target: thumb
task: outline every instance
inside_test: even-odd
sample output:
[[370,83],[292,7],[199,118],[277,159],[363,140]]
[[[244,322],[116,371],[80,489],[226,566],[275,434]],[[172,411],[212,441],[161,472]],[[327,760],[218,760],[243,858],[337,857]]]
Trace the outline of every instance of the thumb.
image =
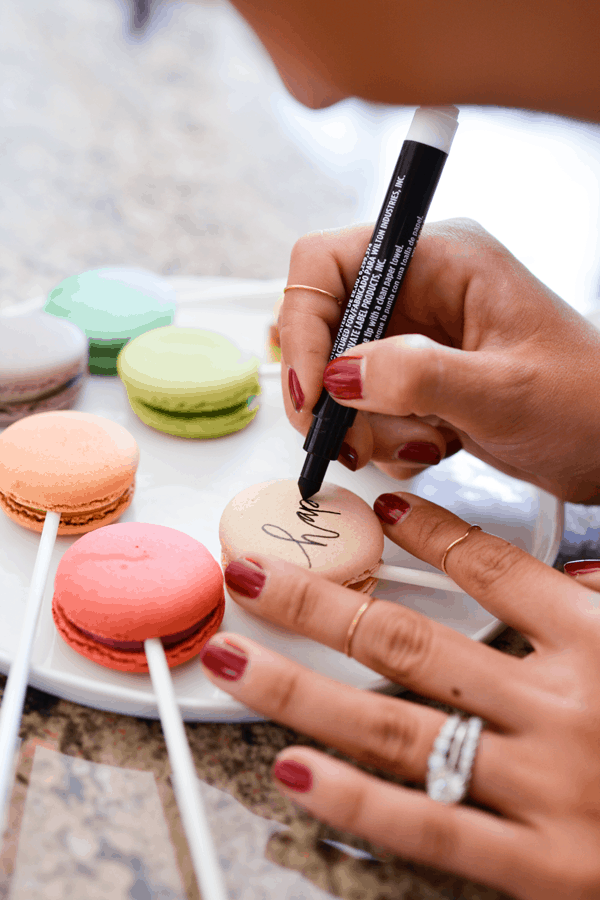
[[441,344],[421,334],[395,336],[356,346],[327,365],[323,379],[326,389],[340,404],[366,411],[398,416],[437,416],[468,434],[492,406],[496,418],[502,394],[511,396],[507,389],[511,376],[501,355],[492,351],[465,351]]

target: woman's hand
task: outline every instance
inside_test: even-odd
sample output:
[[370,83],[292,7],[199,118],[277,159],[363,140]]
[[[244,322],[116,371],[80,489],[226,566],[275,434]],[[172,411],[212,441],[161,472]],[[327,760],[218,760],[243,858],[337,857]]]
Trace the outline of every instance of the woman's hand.
[[[448,553],[446,564],[450,576],[490,612],[528,637],[535,650],[524,659],[507,656],[395,603],[377,599],[360,618],[352,643],[353,657],[386,678],[486,721],[473,767],[469,796],[495,813],[437,803],[424,793],[381,780],[325,754],[303,747],[289,747],[279,755],[274,771],[283,792],[329,825],[354,833],[411,860],[446,870],[527,900],[589,900],[600,895],[600,596],[580,579],[569,578],[495,536],[476,530]],[[411,782],[424,782],[431,746],[447,716],[436,709],[344,685],[309,670],[237,634],[218,633],[201,652],[206,674],[216,685],[260,713],[338,749],[362,763],[393,773]],[[293,566],[252,554],[252,562],[237,559],[226,570],[227,585],[238,603],[250,612],[342,652],[350,624],[365,597]],[[387,537],[416,556],[439,567],[446,547],[467,531],[467,524],[452,513],[411,494],[397,494],[410,504],[407,512],[393,525],[385,495],[376,503]]]
[[[296,289],[287,292],[279,320],[282,355],[282,383],[287,415],[296,429],[306,435],[323,384],[340,403],[360,410],[339,457],[353,470],[372,460],[393,478],[406,478],[462,447],[502,471],[542,487],[564,500],[589,503],[600,494],[600,452],[594,411],[600,402],[600,333],[533,276],[506,249],[479,226],[465,219],[425,226],[397,302],[385,340],[355,346],[325,368],[343,311],[334,300],[317,293]],[[345,301],[349,296],[373,228],[362,226],[339,231],[308,235],[297,242],[292,254],[288,283],[308,285],[326,290]]]

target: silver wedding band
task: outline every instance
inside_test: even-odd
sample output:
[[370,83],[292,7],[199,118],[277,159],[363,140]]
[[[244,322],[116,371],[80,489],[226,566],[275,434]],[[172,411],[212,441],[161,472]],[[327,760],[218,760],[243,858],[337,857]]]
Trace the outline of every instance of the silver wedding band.
[[437,735],[427,762],[426,787],[427,793],[433,800],[447,805],[460,803],[467,794],[472,772],[473,765],[479,742],[483,723],[481,718],[475,716],[465,720],[459,714],[448,717]]

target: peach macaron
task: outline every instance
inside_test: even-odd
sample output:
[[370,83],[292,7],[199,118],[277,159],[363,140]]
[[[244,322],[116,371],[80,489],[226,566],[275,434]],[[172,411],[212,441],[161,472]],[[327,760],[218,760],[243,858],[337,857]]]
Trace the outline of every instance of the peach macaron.
[[61,513],[58,535],[83,533],[111,523],[119,518],[132,501],[139,451],[136,441],[124,427],[102,416],[74,411],[58,411],[35,414],[22,419],[9,426],[0,436],[0,508],[15,522],[35,532],[42,532],[46,510]]
[[75,651],[96,663],[117,670],[140,673],[149,671],[143,644],[147,638],[159,637],[163,644],[168,665],[176,666],[192,658],[221,624],[225,604],[222,572],[218,564],[203,544],[183,532],[165,526],[128,522],[108,526],[82,536],[63,554],[55,577],[52,613],[59,634]]

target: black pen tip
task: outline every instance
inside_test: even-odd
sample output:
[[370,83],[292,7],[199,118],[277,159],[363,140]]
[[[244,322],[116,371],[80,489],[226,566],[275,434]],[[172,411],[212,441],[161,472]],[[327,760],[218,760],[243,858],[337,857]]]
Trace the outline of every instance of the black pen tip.
[[307,500],[319,491],[321,487],[321,483],[304,478],[301,476],[298,482],[299,489],[303,500]]

